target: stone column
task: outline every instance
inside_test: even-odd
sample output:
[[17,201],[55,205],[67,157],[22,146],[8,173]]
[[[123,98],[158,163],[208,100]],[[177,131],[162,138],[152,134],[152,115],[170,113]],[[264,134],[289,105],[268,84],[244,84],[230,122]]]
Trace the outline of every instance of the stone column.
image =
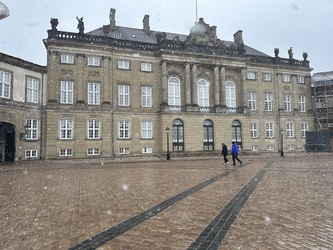
[[191,74],[191,70],[190,63],[186,63],[185,66],[185,88],[186,96],[185,105],[187,106],[191,105]]
[[102,104],[105,105],[111,105],[110,90],[111,92],[111,80],[112,64],[111,57],[104,57],[102,58],[103,62],[103,79],[101,85],[101,92]]
[[168,87],[167,70],[167,63],[164,59],[162,62],[162,105],[168,105]]
[[74,83],[74,93],[78,94],[77,95],[76,102],[78,104],[82,104],[86,103],[86,99],[87,93],[86,95],[87,87],[87,83],[85,80],[85,74],[84,70],[85,66],[85,55],[83,54],[78,54],[77,57],[77,82]]
[[220,82],[219,71],[219,67],[217,66],[215,66],[214,71],[214,82],[215,80],[214,87],[214,96],[215,106],[220,106]]
[[193,64],[192,69],[192,82],[193,80],[192,85],[193,90],[192,93],[192,105],[194,106],[198,106],[197,89],[197,80],[198,82],[197,75],[197,64]]
[[247,69],[243,68],[241,70],[241,81],[240,85],[241,83],[240,89],[241,91],[240,92],[241,102],[238,102],[239,105],[237,106],[240,106],[244,108],[245,107],[247,107],[247,99],[248,101],[246,94],[246,86],[245,82],[246,76],[246,70]]
[[225,67],[222,67],[220,70],[221,87],[220,89],[221,91],[220,90],[221,96],[221,100],[220,104],[223,106],[226,106],[226,96],[225,89],[226,89],[225,85],[226,81],[225,72]]

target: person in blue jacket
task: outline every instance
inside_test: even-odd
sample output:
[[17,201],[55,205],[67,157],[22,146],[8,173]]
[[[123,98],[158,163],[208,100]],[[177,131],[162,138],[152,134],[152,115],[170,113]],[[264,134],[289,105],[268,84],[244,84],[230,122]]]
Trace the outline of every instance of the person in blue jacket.
[[238,151],[239,153],[238,144],[237,146],[236,142],[233,141],[232,144],[231,154],[232,154],[233,165],[236,165],[235,159],[236,160],[241,164],[239,165],[242,165],[242,161],[238,158]]

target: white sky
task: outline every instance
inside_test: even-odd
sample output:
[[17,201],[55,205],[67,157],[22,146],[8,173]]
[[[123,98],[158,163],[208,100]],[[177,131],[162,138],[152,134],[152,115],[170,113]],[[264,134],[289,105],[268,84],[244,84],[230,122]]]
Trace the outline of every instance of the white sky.
[[[109,23],[109,14],[110,8],[116,8],[116,25],[142,29],[142,20],[145,14],[150,15],[150,26],[151,30],[163,31],[188,35],[196,19],[196,0],[99,0],[95,1],[81,0],[0,0],[9,8],[10,16],[0,21],[0,52],[8,54],[41,65],[46,65],[46,50],[42,41],[47,37],[47,30],[51,28],[50,17],[59,18],[58,30],[78,33],[76,16],[83,17],[85,25],[85,33]],[[222,40],[233,41],[233,34],[238,30],[243,30],[243,39],[245,44],[274,57],[274,48],[280,48],[280,57],[288,57],[287,49],[293,47],[294,58],[302,60],[302,53],[307,52],[309,56],[310,66],[315,69],[311,72],[333,71],[333,33],[332,22],[333,0],[319,0],[315,1],[305,0],[197,0],[198,12],[198,17],[203,17],[206,23],[217,26],[217,36]]]

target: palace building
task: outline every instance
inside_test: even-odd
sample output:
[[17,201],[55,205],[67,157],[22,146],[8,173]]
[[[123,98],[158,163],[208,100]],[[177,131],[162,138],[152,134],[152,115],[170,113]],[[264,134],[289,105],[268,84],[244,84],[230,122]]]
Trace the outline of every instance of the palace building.
[[44,42],[47,52],[47,81],[43,93],[45,103],[36,119],[42,124],[39,153],[42,159],[135,156],[158,156],[169,153],[179,156],[199,153],[204,154],[220,152],[222,141],[230,146],[232,141],[236,141],[242,152],[265,152],[304,151],[306,130],[312,130],[314,126],[311,96],[311,69],[305,52],[302,60],[294,59],[291,48],[287,59],[280,57],[277,47],[273,57],[248,46],[244,43],[241,29],[235,33],[232,41],[221,40],[217,36],[217,27],[208,25],[201,17],[190,30],[188,34],[176,34],[151,30],[148,15],[144,15],[142,28],[123,27],[116,25],[116,10],[111,8],[108,24],[89,32],[85,33],[83,19],[78,19],[78,32],[59,31],[57,18],[51,18],[51,28]]

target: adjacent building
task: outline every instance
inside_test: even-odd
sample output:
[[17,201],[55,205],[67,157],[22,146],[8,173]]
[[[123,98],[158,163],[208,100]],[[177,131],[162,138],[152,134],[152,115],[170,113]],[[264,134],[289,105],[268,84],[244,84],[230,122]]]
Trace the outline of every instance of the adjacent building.
[[[201,17],[186,35],[150,30],[149,15],[144,15],[142,28],[123,27],[116,25],[116,10],[111,8],[108,24],[87,33],[84,32],[83,18],[78,19],[78,32],[59,31],[57,18],[51,18],[51,28],[44,42],[47,52],[47,80],[43,72],[33,79],[39,79],[40,87],[45,80],[46,86],[39,90],[39,102],[32,104],[36,111],[36,117],[21,113],[26,121],[11,120],[6,122],[13,125],[16,132],[32,119],[38,120],[40,129],[39,146],[34,147],[42,159],[135,156],[152,156],[165,154],[170,151],[172,155],[205,154],[220,152],[222,141],[228,145],[235,140],[242,151],[273,152],[305,150],[305,132],[314,128],[311,93],[311,69],[305,52],[301,60],[294,59],[291,48],[287,59],[279,56],[279,49],[275,49],[272,57],[245,44],[241,30],[236,32],[232,41],[221,40],[217,36],[217,27],[208,25]],[[22,106],[27,111],[26,94],[21,88]],[[23,151],[32,144],[20,145]],[[0,104],[9,97],[0,96]],[[7,72],[4,67],[0,65],[1,72]],[[14,137],[21,143],[17,134]]]

